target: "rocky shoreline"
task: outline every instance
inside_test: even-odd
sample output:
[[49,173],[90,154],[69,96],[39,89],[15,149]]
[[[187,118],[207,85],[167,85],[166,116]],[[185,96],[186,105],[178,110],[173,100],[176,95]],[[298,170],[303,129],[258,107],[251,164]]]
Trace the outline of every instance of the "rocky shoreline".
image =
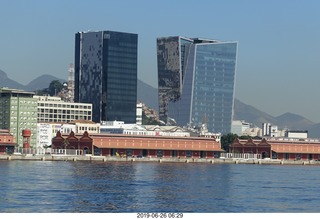
[[0,160],[4,160],[11,161],[15,160],[32,161],[74,161],[72,162],[80,161],[103,162],[149,162],[172,163],[199,163],[222,164],[256,164],[261,165],[265,164],[274,165],[320,165],[320,161],[310,160],[290,160],[268,159],[253,159],[219,158],[212,159],[198,158],[152,158],[148,157],[138,158],[128,157],[106,156],[88,156],[79,155],[81,156],[67,155],[36,155],[29,154],[25,155],[0,155]]

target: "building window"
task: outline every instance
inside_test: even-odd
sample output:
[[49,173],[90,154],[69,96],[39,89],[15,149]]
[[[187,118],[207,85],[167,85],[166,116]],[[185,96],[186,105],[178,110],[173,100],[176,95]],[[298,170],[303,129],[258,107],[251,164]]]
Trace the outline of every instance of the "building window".
[[126,151],[126,155],[127,157],[131,157],[132,155],[132,149],[127,149]]
[[288,160],[289,159],[289,155],[290,154],[286,153],[284,155],[285,160]]

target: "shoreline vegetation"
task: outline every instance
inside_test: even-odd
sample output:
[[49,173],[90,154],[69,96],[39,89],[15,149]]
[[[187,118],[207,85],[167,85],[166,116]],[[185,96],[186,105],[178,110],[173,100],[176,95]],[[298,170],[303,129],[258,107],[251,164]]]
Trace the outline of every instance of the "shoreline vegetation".
[[269,159],[254,159],[232,158],[216,158],[212,159],[202,158],[170,158],[148,157],[137,158],[131,157],[103,156],[81,155],[77,156],[73,155],[34,155],[30,154],[24,155],[20,155],[14,154],[10,155],[2,154],[0,156],[0,160],[4,160],[11,161],[15,160],[32,161],[70,161],[74,162],[79,161],[102,162],[148,162],[171,163],[197,163],[220,164],[256,164],[260,165],[264,164],[275,165],[320,165],[320,161],[312,160],[291,160]]

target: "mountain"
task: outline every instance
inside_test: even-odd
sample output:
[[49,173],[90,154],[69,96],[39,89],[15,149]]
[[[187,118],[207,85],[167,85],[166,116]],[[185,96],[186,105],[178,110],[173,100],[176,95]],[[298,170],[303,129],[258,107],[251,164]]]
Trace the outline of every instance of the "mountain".
[[244,120],[247,122],[253,123],[255,125],[259,127],[261,127],[261,124],[264,123],[270,123],[274,124],[276,123],[276,119],[272,116],[262,111],[261,111],[254,107],[246,104],[237,99],[235,99],[234,104],[234,120]]
[[316,125],[313,122],[299,115],[287,112],[279,116],[275,117],[279,127],[283,129],[289,127],[290,127],[291,130],[305,130],[309,128],[311,126]]
[[49,75],[44,75],[40,76],[33,80],[28,84],[27,85],[23,85],[9,78],[8,77],[6,73],[4,71],[0,70],[0,87],[6,87],[15,89],[19,89],[27,91],[34,91],[46,88],[48,88],[51,81],[56,80],[60,80],[58,81],[63,82],[67,80],[62,79]]
[[276,124],[282,129],[287,128],[290,130],[307,130],[308,132],[308,137],[313,138],[320,138],[320,123],[315,123],[299,115],[287,112],[287,113],[281,115],[277,117],[275,117],[277,122]]
[[312,125],[307,128],[306,130],[308,130],[308,136],[312,138],[320,138],[320,123],[318,123],[313,125]]
[[7,77],[7,74],[1,70],[0,71],[0,87],[4,87],[20,89],[24,89],[24,85],[21,84]]
[[157,89],[138,79],[137,88],[137,95],[138,101],[140,101],[144,103],[149,107],[157,111],[158,111],[158,93]]
[[288,112],[276,117],[274,117],[250,105],[245,104],[236,98],[234,104],[234,120],[244,120],[248,122],[252,123],[256,126],[261,127],[262,123],[270,123],[274,125],[277,125],[280,129],[284,129],[287,128],[293,130],[304,130],[315,124],[313,122],[299,115]]
[[46,88],[48,88],[50,84],[53,80],[59,80],[60,82],[64,82],[67,80],[60,79],[56,77],[50,75],[44,74],[46,75],[42,75],[33,80],[28,84],[25,86],[25,90],[28,91],[33,91],[40,90]]

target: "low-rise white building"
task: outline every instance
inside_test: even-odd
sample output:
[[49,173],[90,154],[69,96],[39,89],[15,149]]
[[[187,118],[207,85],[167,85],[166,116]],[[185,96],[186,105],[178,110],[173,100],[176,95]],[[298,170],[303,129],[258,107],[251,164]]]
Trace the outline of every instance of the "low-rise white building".
[[271,125],[270,128],[270,136],[273,137],[278,137],[278,126],[274,125]]
[[168,126],[150,125],[144,125],[144,127],[146,130],[146,135],[155,136],[171,136],[184,137],[188,137],[190,136],[190,132],[178,126]]
[[83,134],[86,130],[89,134],[94,133],[100,133],[100,124],[92,121],[84,120],[75,120],[71,122],[68,123],[74,125],[75,125],[75,131],[73,132]]
[[143,126],[136,124],[126,124],[122,121],[105,121],[100,124],[100,133],[122,134],[135,135],[146,135],[146,130]]
[[62,101],[60,97],[46,96],[40,96],[34,95],[33,98],[36,98],[38,106],[37,105],[38,115],[37,120],[42,123],[51,122],[62,122],[66,123],[70,122],[74,120],[87,120],[92,121],[92,103],[80,103],[66,102]]
[[304,130],[305,131],[295,131],[293,130],[289,131],[290,130],[286,131],[285,137],[291,138],[306,139],[308,138],[308,131]]
[[248,129],[250,128],[250,123],[246,122],[243,120],[233,120],[232,123],[231,129],[231,133],[236,134],[239,136],[245,135],[244,132]]
[[246,129],[243,133],[244,136],[248,136],[253,137],[257,136],[261,137],[262,135],[262,129],[258,127],[253,127],[255,128],[250,128]]

